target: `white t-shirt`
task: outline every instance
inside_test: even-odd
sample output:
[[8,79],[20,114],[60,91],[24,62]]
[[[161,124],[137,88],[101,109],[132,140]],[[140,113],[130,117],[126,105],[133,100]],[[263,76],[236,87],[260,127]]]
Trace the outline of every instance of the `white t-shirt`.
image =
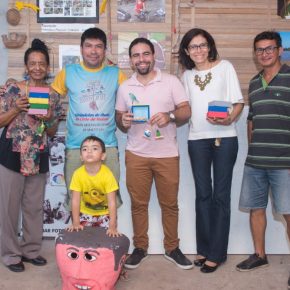
[[[231,102],[232,104],[244,102],[236,72],[234,68],[230,62],[226,60],[222,60],[216,65],[209,70],[199,71],[195,69],[185,71],[182,77],[182,80],[186,91],[190,99],[192,114],[190,121],[189,140],[193,140],[213,138],[232,137],[237,135],[234,122],[230,126],[217,125],[213,125],[206,120],[209,102],[218,100]],[[199,86],[196,85],[194,81],[195,75],[198,75],[203,82],[205,76],[208,72],[212,72],[212,80],[205,86],[204,90],[200,90]]]

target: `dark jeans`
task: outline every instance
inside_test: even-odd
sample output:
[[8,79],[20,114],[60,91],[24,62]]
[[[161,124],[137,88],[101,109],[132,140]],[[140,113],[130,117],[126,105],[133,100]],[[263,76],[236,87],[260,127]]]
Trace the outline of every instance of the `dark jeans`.
[[[232,175],[234,165],[236,160],[238,149],[238,144],[237,137],[228,137],[226,138],[221,138],[220,146],[215,146],[215,138],[188,141],[188,147],[195,184],[196,192],[196,231],[197,253],[205,257],[210,261],[220,263],[226,261],[230,223],[230,202]],[[213,167],[213,183],[212,180],[212,165]]]

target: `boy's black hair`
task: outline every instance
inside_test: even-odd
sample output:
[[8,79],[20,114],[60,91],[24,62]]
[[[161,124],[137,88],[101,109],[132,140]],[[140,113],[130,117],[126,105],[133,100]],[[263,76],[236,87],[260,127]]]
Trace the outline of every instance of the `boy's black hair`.
[[92,136],[87,136],[82,142],[80,148],[80,150],[82,150],[83,144],[87,141],[95,141],[99,143],[101,146],[103,154],[104,153],[106,152],[106,148],[104,143],[103,140],[95,136],[91,135]]

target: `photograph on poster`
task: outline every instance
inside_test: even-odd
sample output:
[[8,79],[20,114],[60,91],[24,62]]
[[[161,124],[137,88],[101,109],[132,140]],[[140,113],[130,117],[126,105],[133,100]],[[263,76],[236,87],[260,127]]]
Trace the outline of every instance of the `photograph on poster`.
[[57,199],[58,198],[55,199],[51,197],[52,198],[47,198],[44,200],[43,209],[43,223],[46,224],[53,224],[57,222],[59,223],[66,224],[68,223],[70,217],[69,212],[65,209],[64,202]]
[[155,1],[149,0],[118,0],[117,13],[117,22],[139,22],[158,23],[165,22],[165,0],[153,0]]
[[40,9],[37,15],[37,22],[40,23],[99,23],[99,0],[41,0],[37,0],[37,5]]
[[[49,159],[50,171],[52,175],[52,171],[53,171],[58,174],[58,177],[63,176],[63,172],[59,171],[55,172],[56,171],[52,168],[61,164],[63,169],[63,163],[64,165],[65,155],[65,136],[62,136],[56,135],[49,140]],[[58,181],[54,180],[53,183],[58,183],[58,185],[63,185]]]
[[153,43],[155,51],[155,66],[161,69],[165,69],[166,68],[165,63],[165,47],[166,37],[165,33],[144,33],[131,32],[127,33],[118,33],[118,66],[121,68],[130,68],[130,64],[129,60],[128,49],[130,44],[135,38],[139,37],[143,37],[147,38]]
[[49,183],[52,186],[65,186],[64,173],[65,151],[65,138],[64,134],[62,135],[57,135],[51,138],[50,139],[48,145],[49,143],[49,170],[50,174]]
[[285,61],[290,61],[290,31],[280,31],[279,33],[282,39],[283,51],[283,52],[281,56],[281,61],[287,62]]
[[277,14],[283,18],[288,19],[290,19],[290,0],[277,0]]
[[80,46],[78,45],[59,45],[59,69],[61,70],[66,65],[75,63],[79,63],[83,60],[82,59],[80,51]]
[[61,100],[61,109],[62,107],[60,118],[59,116],[59,120],[66,120],[67,113],[68,109],[68,103],[67,96],[65,99]]

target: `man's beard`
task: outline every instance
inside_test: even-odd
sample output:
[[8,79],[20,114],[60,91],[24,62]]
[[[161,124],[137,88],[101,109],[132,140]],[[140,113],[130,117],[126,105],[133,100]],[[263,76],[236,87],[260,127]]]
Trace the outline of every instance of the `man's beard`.
[[154,63],[146,63],[148,62],[144,63],[148,65],[149,66],[142,68],[140,68],[137,64],[136,69],[136,71],[141,75],[145,75],[149,74],[152,70],[154,66]]

